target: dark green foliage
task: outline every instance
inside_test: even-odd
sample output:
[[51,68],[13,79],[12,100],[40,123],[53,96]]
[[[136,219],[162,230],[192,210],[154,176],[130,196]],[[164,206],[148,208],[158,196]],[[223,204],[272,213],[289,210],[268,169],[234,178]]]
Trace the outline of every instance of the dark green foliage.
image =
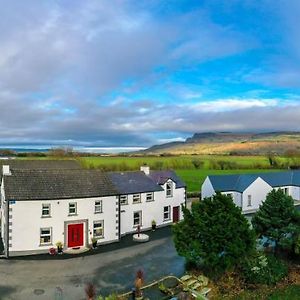
[[288,270],[287,266],[284,262],[279,260],[272,255],[266,255],[262,253],[256,253],[256,254],[245,259],[245,260],[242,264],[242,273],[247,283],[254,284],[266,284],[270,285],[276,283],[283,278],[288,275]]
[[249,224],[242,214],[240,209],[233,202],[231,197],[218,193],[212,198],[207,198],[202,201],[193,203],[191,211],[183,207],[184,216],[184,220],[175,225],[173,229],[175,246],[179,255],[185,257],[187,262],[203,267],[208,271],[212,271],[215,273],[224,271],[234,266],[255,248],[255,236],[253,231],[249,228]]
[[260,237],[262,236],[266,237],[270,240],[275,242],[275,251],[280,246],[287,249],[295,248],[296,243],[299,237],[300,231],[300,222],[299,213],[296,211],[292,197],[285,195],[282,189],[277,190],[273,190],[268,194],[266,199],[260,207],[259,210],[252,219],[253,228]]
[[285,299],[290,300],[299,300],[300,290],[300,285],[292,285],[281,289],[277,289],[266,299],[271,300],[281,300]]

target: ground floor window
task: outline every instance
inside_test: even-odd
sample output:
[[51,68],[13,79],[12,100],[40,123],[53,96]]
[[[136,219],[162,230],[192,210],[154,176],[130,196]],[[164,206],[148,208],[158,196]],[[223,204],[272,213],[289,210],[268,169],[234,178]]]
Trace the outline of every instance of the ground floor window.
[[163,212],[164,217],[164,221],[172,219],[171,218],[171,213],[170,215],[171,210],[170,206],[165,206]]
[[40,231],[40,244],[43,245],[51,244],[51,240],[52,232],[51,228],[41,228]]
[[103,238],[104,236],[104,221],[102,220],[100,221],[95,221],[93,224],[93,237],[98,238]]
[[137,211],[133,213],[133,222],[134,226],[142,225],[142,211]]

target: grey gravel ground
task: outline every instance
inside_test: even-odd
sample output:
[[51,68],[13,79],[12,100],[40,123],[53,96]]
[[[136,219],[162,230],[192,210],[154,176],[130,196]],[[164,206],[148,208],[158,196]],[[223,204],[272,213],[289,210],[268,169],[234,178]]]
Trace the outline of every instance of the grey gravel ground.
[[184,270],[184,260],[178,256],[174,247],[171,237],[165,237],[143,244],[139,244],[129,247],[117,249],[93,255],[61,260],[24,260],[20,259],[0,260],[0,299],[7,299],[20,300],[28,299],[32,300],[37,299],[80,299],[85,299],[84,289],[86,282],[94,282],[98,292],[106,294],[112,291],[124,291],[131,289],[136,270],[140,268],[144,270],[146,282],[150,282],[163,276],[170,274],[181,275]]

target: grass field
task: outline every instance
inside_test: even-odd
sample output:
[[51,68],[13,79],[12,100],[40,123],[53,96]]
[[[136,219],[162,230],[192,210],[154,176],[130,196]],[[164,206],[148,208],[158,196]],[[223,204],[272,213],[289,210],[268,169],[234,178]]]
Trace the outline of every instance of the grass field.
[[[144,164],[149,165],[151,169],[172,169],[186,182],[188,192],[198,192],[206,176],[211,175],[236,174],[253,173],[276,171],[278,170],[271,168],[267,157],[263,156],[237,156],[205,155],[186,155],[182,156],[158,157],[147,156],[143,157],[85,157],[80,159],[83,164],[87,167],[101,168],[105,170],[139,170],[140,166]],[[239,168],[227,170],[212,169],[211,164],[218,161],[233,162],[238,164]],[[193,163],[194,160],[198,160],[204,163],[203,164],[200,169],[196,169]],[[280,156],[277,160],[283,162],[287,159]],[[255,167],[256,166],[261,166],[261,168]]]

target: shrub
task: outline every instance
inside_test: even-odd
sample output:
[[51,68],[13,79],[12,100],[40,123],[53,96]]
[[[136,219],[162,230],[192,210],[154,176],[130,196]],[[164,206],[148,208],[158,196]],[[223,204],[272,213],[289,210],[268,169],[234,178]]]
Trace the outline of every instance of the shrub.
[[263,253],[257,253],[251,257],[246,259],[242,264],[242,268],[243,276],[247,283],[256,284],[266,284],[270,285],[275,284],[280,280],[285,277],[288,273],[288,269],[286,265],[282,261],[278,260],[275,256],[271,255],[266,255]]

